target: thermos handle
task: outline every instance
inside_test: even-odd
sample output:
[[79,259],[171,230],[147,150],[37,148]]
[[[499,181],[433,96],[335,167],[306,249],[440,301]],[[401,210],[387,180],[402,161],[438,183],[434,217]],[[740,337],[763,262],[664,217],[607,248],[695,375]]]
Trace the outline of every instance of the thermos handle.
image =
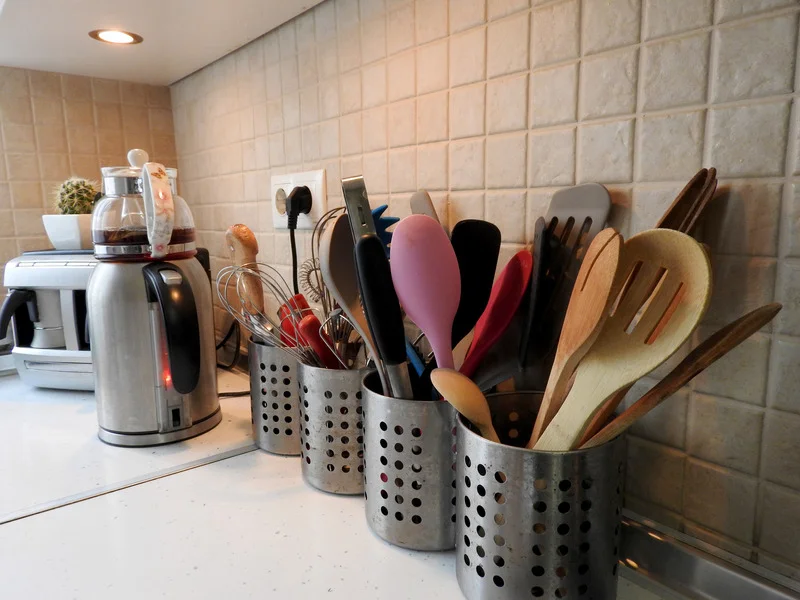
[[163,319],[166,336],[171,381],[172,387],[182,395],[194,390],[199,380],[201,353],[199,325],[195,300],[190,284],[180,268],[171,263],[155,262],[147,265],[142,269],[144,276],[149,302],[158,302]]
[[168,248],[172,233],[174,221],[174,204],[169,179],[163,165],[147,161],[142,167],[142,193],[146,219],[148,240],[151,247],[151,258],[163,258],[168,252]]

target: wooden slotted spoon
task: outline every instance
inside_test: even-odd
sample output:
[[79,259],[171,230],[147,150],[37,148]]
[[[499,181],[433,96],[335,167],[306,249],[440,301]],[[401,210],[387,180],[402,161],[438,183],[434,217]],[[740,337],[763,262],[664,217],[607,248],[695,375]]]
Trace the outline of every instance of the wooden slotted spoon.
[[596,340],[606,320],[613,296],[612,292],[622,245],[622,237],[612,228],[607,228],[599,233],[590,244],[579,271],[568,306],[553,365],[532,434],[527,447],[532,448],[563,403],[569,383],[578,365]]
[[500,443],[498,436],[492,424],[490,408],[486,399],[478,386],[470,379],[457,371],[450,369],[437,368],[432,371],[431,380],[438,392],[462,415],[478,428],[482,436],[493,442]]
[[599,336],[577,369],[574,383],[563,405],[535,445],[535,450],[566,451],[575,447],[594,415],[613,394],[650,372],[674,353],[690,336],[705,312],[710,298],[711,272],[709,260],[701,245],[687,235],[673,230],[656,229],[645,231],[629,239],[624,246],[615,288],[624,290],[612,314],[607,320]]

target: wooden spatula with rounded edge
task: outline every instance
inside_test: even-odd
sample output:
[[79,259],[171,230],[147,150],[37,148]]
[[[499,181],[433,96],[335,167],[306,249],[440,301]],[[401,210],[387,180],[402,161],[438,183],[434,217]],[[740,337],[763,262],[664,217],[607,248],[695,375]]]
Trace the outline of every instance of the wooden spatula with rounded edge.
[[475,326],[474,338],[466,357],[459,372],[471,378],[481,362],[491,348],[503,334],[513,319],[518,309],[528,285],[531,275],[533,258],[528,250],[521,250],[511,258],[495,282],[490,296],[489,303]]
[[585,448],[593,447],[611,440],[625,431],[638,420],[686,384],[693,378],[759,330],[776,316],[783,306],[778,303],[771,303],[754,310],[719,330],[700,344],[682,360],[680,364],[631,406],[580,447]]
[[[613,394],[651,371],[674,353],[696,328],[709,303],[711,276],[709,260],[701,245],[686,234],[666,229],[645,230],[629,239],[624,245],[614,289],[625,289],[597,339],[578,367],[574,383],[564,403],[535,445],[535,450],[566,451],[575,447],[594,415]],[[653,334],[657,329],[661,332],[653,340]]]
[[537,418],[527,448],[533,448],[539,437],[561,406],[566,395],[568,384],[578,365],[599,335],[608,314],[609,306],[613,299],[612,293],[622,245],[622,238],[612,227],[599,232],[591,243],[585,255],[570,298],[553,365]]
[[388,395],[390,389],[387,378],[374,344],[360,300],[357,274],[354,258],[354,242],[347,214],[340,214],[324,229],[320,241],[320,268],[324,283],[355,329],[362,338],[369,353],[375,360],[378,372],[384,392]]
[[494,442],[501,443],[493,426],[488,402],[482,392],[472,380],[457,371],[450,369],[437,368],[432,371],[431,380],[434,386],[451,405],[463,416],[476,426],[484,438]]

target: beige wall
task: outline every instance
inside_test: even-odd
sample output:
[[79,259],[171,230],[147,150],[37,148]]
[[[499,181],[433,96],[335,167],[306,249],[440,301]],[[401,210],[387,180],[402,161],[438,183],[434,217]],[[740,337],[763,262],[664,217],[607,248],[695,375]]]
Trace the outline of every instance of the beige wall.
[[149,150],[153,158],[175,167],[176,157],[169,88],[161,86],[151,86],[46,72],[0,67],[0,257],[0,267],[23,251],[50,247],[42,226],[41,215],[54,209],[53,189],[71,174],[100,181],[100,166],[127,164],[126,150],[137,146]]
[[[797,145],[797,55],[798,3],[794,0],[532,0],[416,0],[330,0],[171,87],[182,186],[217,268],[225,256],[221,233],[231,223],[245,222],[258,232],[262,261],[289,265],[288,236],[273,230],[267,203],[270,174],[325,167],[330,204],[341,203],[340,176],[364,173],[373,204],[389,202],[392,215],[404,216],[412,190],[427,187],[449,225],[465,217],[487,218],[502,227],[505,257],[531,239],[533,223],[558,187],[589,181],[606,183],[614,196],[613,224],[627,235],[651,226],[684,183],[701,166],[716,166],[726,192],[715,203],[703,236],[712,246],[716,282],[711,309],[695,341],[751,308],[775,299],[785,303],[783,316],[635,427],[630,438],[627,503],[629,508],[794,577],[800,564],[800,249],[797,242],[800,172]],[[648,379],[636,388],[636,394],[654,382]]]

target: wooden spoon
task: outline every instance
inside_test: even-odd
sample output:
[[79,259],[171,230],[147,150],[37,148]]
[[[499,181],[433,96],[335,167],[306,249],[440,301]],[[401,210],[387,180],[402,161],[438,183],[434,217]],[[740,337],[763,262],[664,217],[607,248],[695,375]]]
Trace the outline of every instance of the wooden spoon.
[[432,371],[431,380],[434,386],[457,411],[477,427],[483,437],[493,442],[500,443],[499,438],[493,426],[488,402],[482,392],[472,380],[457,371],[450,369],[437,368]]
[[581,448],[590,448],[611,440],[619,435],[708,367],[732,350],[774,318],[783,306],[778,303],[771,303],[754,310],[719,330],[699,345],[683,359],[681,363],[636,402],[588,441]]
[[590,244],[579,271],[568,306],[553,365],[532,434],[527,447],[532,448],[563,403],[568,384],[579,364],[599,335],[608,315],[609,306],[613,298],[612,290],[620,257],[622,238],[613,228],[607,228],[599,233]]
[[[535,450],[566,451],[575,447],[593,416],[613,394],[645,375],[671,356],[692,333],[707,308],[710,296],[711,272],[709,260],[701,245],[685,234],[667,229],[653,229],[635,235],[625,243],[614,289],[622,289],[625,281],[631,280],[597,339],[577,369],[574,383],[563,405],[535,445]],[[653,334],[657,329],[661,332],[653,340]]]

